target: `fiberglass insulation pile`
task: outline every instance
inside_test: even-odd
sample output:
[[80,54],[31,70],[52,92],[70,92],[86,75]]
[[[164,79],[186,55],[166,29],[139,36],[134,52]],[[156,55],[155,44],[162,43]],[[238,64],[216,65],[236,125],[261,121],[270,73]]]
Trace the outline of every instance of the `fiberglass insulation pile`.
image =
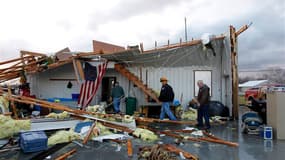
[[0,115],[0,139],[5,138],[12,136],[17,133],[21,131],[22,130],[29,130],[31,128],[31,124],[30,120],[15,120],[13,119],[9,116]]

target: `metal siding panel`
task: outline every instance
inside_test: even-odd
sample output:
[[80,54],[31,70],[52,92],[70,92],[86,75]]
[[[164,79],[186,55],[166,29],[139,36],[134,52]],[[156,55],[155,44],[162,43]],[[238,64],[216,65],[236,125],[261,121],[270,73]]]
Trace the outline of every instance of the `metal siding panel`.
[[71,94],[74,93],[79,93],[79,89],[80,87],[77,83],[76,81],[71,81],[73,85],[71,89],[68,89],[67,86],[68,81],[51,81],[48,79],[53,78],[75,78],[73,67],[70,63],[59,68],[40,73],[39,72],[38,81],[38,88],[37,86],[38,91],[36,96],[39,98],[43,98],[43,99],[56,97],[63,98],[71,98]]
[[194,78],[193,71],[196,70],[211,70],[212,72],[212,100],[218,100],[220,101],[219,93],[220,81],[217,69],[211,67],[201,66],[196,66],[192,67],[185,67],[163,68],[155,68],[149,69],[149,81],[148,79],[149,86],[155,90],[159,91],[161,86],[159,79],[161,76],[165,76],[169,79],[169,83],[173,88],[175,92],[175,99],[179,99],[180,100],[181,95],[183,92],[183,97],[182,102],[183,106],[186,106],[189,101],[193,98],[194,98],[194,84]]

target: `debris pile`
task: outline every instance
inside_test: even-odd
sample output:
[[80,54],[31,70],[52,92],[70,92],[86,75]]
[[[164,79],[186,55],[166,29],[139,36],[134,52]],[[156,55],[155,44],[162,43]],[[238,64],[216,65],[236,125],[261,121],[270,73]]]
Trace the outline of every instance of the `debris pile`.
[[138,159],[143,160],[178,160],[175,155],[164,149],[162,146],[158,145],[153,145],[155,146],[144,147],[140,148],[140,150],[138,154]]

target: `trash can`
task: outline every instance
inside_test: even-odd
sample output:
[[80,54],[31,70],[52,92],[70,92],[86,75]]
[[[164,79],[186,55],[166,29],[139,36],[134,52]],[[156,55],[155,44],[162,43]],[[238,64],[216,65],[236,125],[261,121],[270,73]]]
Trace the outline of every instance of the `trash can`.
[[136,110],[136,105],[137,101],[135,97],[127,97],[126,100],[126,114],[129,115],[133,115],[135,110]]
[[273,127],[264,127],[264,139],[267,140],[272,140],[273,134],[273,132],[271,131],[273,131],[272,128]]

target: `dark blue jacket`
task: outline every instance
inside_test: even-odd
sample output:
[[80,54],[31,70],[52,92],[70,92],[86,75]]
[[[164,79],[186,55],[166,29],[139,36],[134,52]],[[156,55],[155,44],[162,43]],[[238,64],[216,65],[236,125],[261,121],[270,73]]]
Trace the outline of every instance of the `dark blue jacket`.
[[160,93],[159,100],[162,102],[173,102],[174,98],[174,94],[173,90],[171,86],[167,84],[166,84],[162,86]]

